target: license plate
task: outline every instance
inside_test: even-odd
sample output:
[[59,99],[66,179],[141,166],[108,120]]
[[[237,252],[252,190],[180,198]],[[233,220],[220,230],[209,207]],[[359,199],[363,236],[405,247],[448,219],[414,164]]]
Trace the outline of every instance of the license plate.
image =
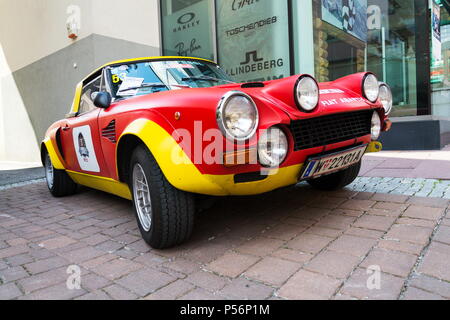
[[348,167],[359,162],[363,156],[368,145],[363,145],[352,149],[320,157],[314,158],[309,159],[301,176],[300,180],[308,179],[332,173]]

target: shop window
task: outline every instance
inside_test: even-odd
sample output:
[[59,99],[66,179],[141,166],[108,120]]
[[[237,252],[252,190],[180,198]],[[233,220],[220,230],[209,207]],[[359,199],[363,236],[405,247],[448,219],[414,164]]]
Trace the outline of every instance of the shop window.
[[314,37],[315,49],[315,75],[319,81],[331,81],[354,72],[371,71],[377,74],[379,80],[387,83],[391,86],[394,97],[394,107],[392,115],[396,116],[417,115],[416,68],[416,37],[414,0],[313,0]]
[[166,0],[161,1],[163,54],[167,56],[182,56],[197,57],[214,60],[214,52],[212,34],[212,1],[208,0]]
[[432,53],[431,58],[431,73],[432,95],[433,114],[440,116],[450,117],[450,13],[449,15],[450,6],[446,2],[433,0],[431,4],[431,21],[432,25],[431,30],[431,49]]
[[253,0],[247,1],[225,0],[216,0],[217,41],[218,49],[218,59],[220,64],[229,75],[239,82],[271,80],[290,76],[290,58],[288,12],[288,0]]

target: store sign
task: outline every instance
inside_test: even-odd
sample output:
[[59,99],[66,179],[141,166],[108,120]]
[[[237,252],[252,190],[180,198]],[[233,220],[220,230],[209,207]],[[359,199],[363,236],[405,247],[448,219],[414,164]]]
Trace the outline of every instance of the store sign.
[[442,60],[442,56],[441,51],[442,47],[441,42],[440,18],[440,6],[434,1],[433,0],[432,9],[432,52],[433,60],[436,62]]
[[164,47],[167,54],[181,56],[188,56],[201,57],[211,59],[213,50],[212,47],[212,42],[209,31],[211,27],[210,21],[209,4],[209,0],[204,0],[176,12],[171,15],[163,17],[164,39]]
[[367,0],[322,0],[322,20],[329,23],[338,28],[348,33],[365,42],[367,39]]
[[217,29],[219,62],[228,74],[239,82],[272,80],[285,77],[290,75],[289,45],[287,16],[288,12],[287,1],[259,0],[217,0]]

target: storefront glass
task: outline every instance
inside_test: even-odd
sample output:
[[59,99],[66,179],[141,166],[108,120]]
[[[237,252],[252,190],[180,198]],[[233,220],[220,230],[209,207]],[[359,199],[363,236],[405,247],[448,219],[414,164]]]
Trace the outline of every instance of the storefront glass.
[[431,33],[431,51],[432,49],[431,70],[432,98],[433,111],[433,115],[448,117],[450,117],[450,17],[449,12],[450,6],[445,7],[441,1],[431,0],[431,11],[432,15],[431,20],[432,24]]
[[[196,56],[216,60],[232,78],[242,82],[278,79],[296,73],[311,73],[320,81],[331,81],[355,72],[372,71],[382,80],[391,86],[394,98],[393,116],[411,116],[431,113],[430,102],[430,62],[431,75],[433,114],[450,116],[449,98],[450,91],[450,24],[448,12],[439,0],[430,0],[430,11],[427,6],[429,0],[216,0],[161,0],[163,53],[169,55]],[[440,41],[428,44],[426,30],[434,31],[431,22],[435,26],[439,26]],[[428,11],[435,13],[432,17]]]
[[212,30],[213,7],[211,0],[165,0],[161,1],[163,54],[167,56],[188,56],[204,58],[214,60],[214,52]]
[[414,1],[410,0],[353,0],[314,0],[315,38],[315,63],[316,75],[319,81],[333,80],[354,72],[371,71],[378,75],[379,80],[388,83],[392,88],[394,99],[393,116],[417,115],[416,68],[416,51],[415,45],[416,39]]

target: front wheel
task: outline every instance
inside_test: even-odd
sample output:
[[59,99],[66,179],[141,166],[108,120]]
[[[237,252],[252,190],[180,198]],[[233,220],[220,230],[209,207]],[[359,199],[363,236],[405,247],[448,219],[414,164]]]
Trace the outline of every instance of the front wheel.
[[77,189],[77,185],[68,175],[65,170],[61,170],[55,169],[52,163],[48,151],[45,154],[44,162],[46,179],[48,188],[52,195],[56,197],[61,197],[70,195],[75,194]]
[[341,171],[335,173],[314,179],[306,181],[313,187],[320,190],[330,191],[340,189],[352,183],[357,177],[360,171],[361,165],[361,160],[359,162]]
[[150,246],[156,249],[162,249],[172,247],[180,244],[186,241],[190,236],[192,232],[194,219],[194,201],[192,195],[175,188],[168,182],[151,153],[143,146],[139,146],[134,151],[131,158],[130,167],[129,185],[132,192],[134,210],[142,237]]

